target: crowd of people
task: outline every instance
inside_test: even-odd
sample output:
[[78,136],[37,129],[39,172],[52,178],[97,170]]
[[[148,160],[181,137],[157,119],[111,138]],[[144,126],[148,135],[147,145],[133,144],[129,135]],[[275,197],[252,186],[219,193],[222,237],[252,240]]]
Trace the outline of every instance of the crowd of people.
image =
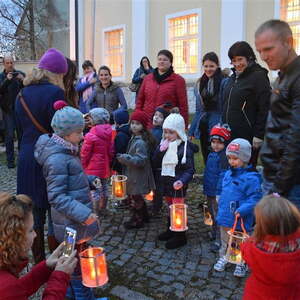
[[[15,70],[12,56],[4,57],[4,72],[0,74],[0,103],[3,113],[8,168],[14,168],[14,132],[17,128],[19,145],[17,171],[17,195],[0,193],[0,299],[26,299],[47,281],[43,299],[95,299],[92,289],[83,285],[78,255],[99,232],[99,218],[105,218],[108,202],[109,178],[113,173],[127,176],[127,198],[119,202],[118,208],[130,208],[131,218],[123,224],[126,230],[141,229],[152,218],[160,217],[164,199],[168,205],[184,204],[188,194],[187,189],[195,172],[194,154],[200,150],[193,139],[199,139],[204,163],[203,192],[212,221],[211,234],[211,251],[219,254],[213,269],[222,273],[229,262],[225,254],[230,240],[228,232],[233,228],[250,236],[241,246],[242,259],[236,265],[233,276],[245,278],[249,266],[252,272],[245,285],[244,299],[300,299],[300,276],[297,268],[300,264],[300,171],[298,162],[300,158],[300,124],[299,119],[300,60],[293,47],[293,37],[289,24],[278,20],[270,20],[261,25],[255,33],[255,48],[270,70],[280,70],[279,75],[271,89],[267,70],[258,64],[252,47],[245,41],[235,42],[227,52],[233,66],[231,76],[222,72],[217,54],[211,51],[202,57],[203,74],[194,87],[196,102],[196,112],[190,126],[188,116],[188,104],[185,80],[173,71],[173,54],[168,50],[159,50],[157,57],[157,67],[153,68],[148,58],[143,57],[132,79],[136,96],[135,110],[130,114],[121,88],[113,82],[109,66],[101,66],[97,72],[91,61],[85,61],[82,66],[84,74],[76,83],[76,66],[59,51],[53,48],[46,51],[30,74]],[[175,249],[188,244],[186,231],[173,231],[169,213],[165,230],[158,234],[157,239],[165,242],[165,249]],[[64,232],[67,225],[77,231],[75,251],[67,258],[61,255],[64,247]],[[31,248],[36,266],[26,275],[19,278],[18,274],[28,263],[28,253]],[[47,237],[49,250],[52,254],[46,259],[44,239],[46,219],[48,223]],[[146,204],[144,196],[154,191],[154,198],[151,207]],[[260,153],[263,173],[258,172],[256,168]]]

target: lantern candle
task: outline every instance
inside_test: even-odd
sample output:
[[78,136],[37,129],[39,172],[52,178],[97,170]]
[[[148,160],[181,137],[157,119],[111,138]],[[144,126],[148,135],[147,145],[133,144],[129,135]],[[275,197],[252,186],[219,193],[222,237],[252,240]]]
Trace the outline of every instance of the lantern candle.
[[151,191],[149,193],[145,195],[145,199],[149,201],[152,201],[154,196],[154,193],[155,192]]
[[178,203],[176,204],[174,204],[170,205],[170,209],[171,223],[170,230],[175,231],[185,231],[188,229],[187,224],[187,206],[186,204]]
[[112,178],[112,195],[115,199],[120,200],[126,198],[126,185],[127,177],[123,175],[113,175]]
[[88,287],[98,287],[103,285],[108,282],[108,278],[106,261],[104,252],[103,248],[89,248],[83,251],[79,254],[80,258],[80,262],[82,274],[83,284]]
[[213,220],[211,215],[208,209],[208,207],[205,203],[203,206],[204,224],[206,225],[211,226],[213,225]]

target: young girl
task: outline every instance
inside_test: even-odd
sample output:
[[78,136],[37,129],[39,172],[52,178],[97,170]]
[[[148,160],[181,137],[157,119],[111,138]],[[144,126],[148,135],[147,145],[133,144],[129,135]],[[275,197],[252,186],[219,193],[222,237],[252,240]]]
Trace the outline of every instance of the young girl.
[[29,252],[36,234],[33,228],[33,224],[32,203],[29,197],[22,195],[13,196],[7,193],[0,193],[0,290],[1,300],[17,299],[18,300],[26,300],[38,290],[43,284],[47,283],[43,296],[43,300],[52,300],[50,299],[64,300],[71,273],[72,273],[77,263],[76,254],[76,250],[68,258],[61,256],[63,249],[63,243],[45,260],[36,265],[30,272],[19,278],[19,273],[26,267],[29,261]]
[[[37,161],[43,168],[43,172],[47,185],[48,197],[51,209],[55,238],[61,243],[64,239],[64,233],[67,226],[77,230],[76,246],[79,253],[81,249],[86,247],[85,242],[89,240],[97,234],[99,230],[96,214],[92,212],[92,203],[90,197],[90,188],[89,179],[83,170],[78,154],[78,145],[83,138],[82,133],[84,126],[84,119],[82,113],[78,110],[69,106],[63,101],[57,101],[54,105],[56,110],[51,123],[54,133],[52,136],[45,134],[40,137],[35,146],[35,157]],[[78,264],[71,280],[70,287],[67,294],[68,299],[79,299],[94,300],[92,290],[82,285],[80,268]],[[91,182],[96,176],[91,176]]]
[[242,254],[244,259],[251,269],[252,272],[246,283],[243,300],[266,300],[298,300],[300,297],[300,274],[299,270],[300,264],[300,215],[299,211],[290,201],[275,194],[264,197],[255,208],[256,225],[253,236],[247,241],[241,245]]
[[91,175],[97,176],[101,179],[100,198],[99,208],[98,206],[96,209],[99,213],[102,210],[106,209],[107,202],[108,196],[108,180],[110,176],[110,165],[112,160],[113,152],[112,132],[112,128],[110,124],[109,125],[110,116],[109,112],[105,109],[101,108],[94,108],[89,113],[93,127],[85,137],[83,145],[81,151],[81,161],[86,174]]
[[[153,161],[156,166],[161,166],[161,180],[163,187],[163,193],[169,206],[174,202],[175,198],[181,197],[185,197],[188,184],[193,179],[194,169],[194,152],[198,151],[197,147],[188,141],[185,132],[185,125],[183,117],[177,113],[171,113],[165,120],[163,124],[163,139],[161,143],[157,148],[153,156]],[[166,249],[172,249],[180,247],[187,243],[185,232],[173,232],[169,230],[170,223],[170,219],[168,219],[167,230],[158,236],[158,239],[162,241],[166,241]]]
[[148,124],[148,116],[142,111],[136,111],[131,114],[130,128],[132,133],[132,137],[128,145],[128,149],[126,154],[119,154],[116,159],[125,166],[125,170],[124,174],[128,177],[127,182],[127,192],[131,202],[131,206],[133,213],[130,221],[124,223],[125,229],[140,228],[144,226],[144,222],[148,222],[149,218],[146,204],[143,195],[148,194],[150,191],[155,189],[155,185],[150,162],[150,155],[151,149],[155,147],[155,141],[150,132],[146,129]]

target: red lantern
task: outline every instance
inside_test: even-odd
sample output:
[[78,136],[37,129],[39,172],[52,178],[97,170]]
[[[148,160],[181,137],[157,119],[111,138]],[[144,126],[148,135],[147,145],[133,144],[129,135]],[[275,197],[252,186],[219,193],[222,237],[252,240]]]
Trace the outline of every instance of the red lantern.
[[127,177],[123,175],[113,175],[112,178],[112,197],[117,200],[121,200],[126,198],[126,185]]
[[182,203],[176,203],[171,205],[170,206],[170,213],[171,223],[170,230],[173,231],[182,232],[180,231],[185,231],[188,229],[187,224],[187,205]]
[[89,248],[83,251],[79,254],[80,258],[80,262],[82,275],[83,285],[90,287],[97,287],[102,286],[108,282],[108,278],[106,260],[104,252],[104,248],[96,247],[94,248]]
[[154,193],[155,192],[151,191],[149,193],[145,195],[145,199],[149,201],[153,201]]

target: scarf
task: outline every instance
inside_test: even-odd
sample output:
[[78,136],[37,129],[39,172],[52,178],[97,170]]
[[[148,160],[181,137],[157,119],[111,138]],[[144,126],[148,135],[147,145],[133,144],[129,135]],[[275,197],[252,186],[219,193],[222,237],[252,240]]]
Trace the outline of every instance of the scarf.
[[218,68],[213,76],[210,78],[205,74],[204,73],[200,79],[200,85],[199,89],[200,95],[205,87],[206,91],[207,89],[207,94],[211,96],[218,94],[220,87],[221,82],[223,78],[223,76],[220,68]]
[[[93,90],[93,86],[91,84],[89,87],[84,90],[82,94],[83,102],[86,102],[91,95]],[[81,78],[81,83],[86,83],[90,81],[94,76],[94,74],[96,73],[92,72],[87,75]]]
[[169,143],[168,149],[164,155],[163,159],[162,160],[162,165],[161,176],[168,176],[175,177],[175,170],[176,166],[178,163],[178,157],[177,153],[178,147],[181,143],[183,141],[180,139],[178,139],[174,141]]
[[172,66],[171,66],[168,71],[164,73],[161,75],[159,74],[158,69],[159,68],[155,68],[153,73],[154,77],[154,78],[159,84],[164,80],[170,76],[174,71]]

